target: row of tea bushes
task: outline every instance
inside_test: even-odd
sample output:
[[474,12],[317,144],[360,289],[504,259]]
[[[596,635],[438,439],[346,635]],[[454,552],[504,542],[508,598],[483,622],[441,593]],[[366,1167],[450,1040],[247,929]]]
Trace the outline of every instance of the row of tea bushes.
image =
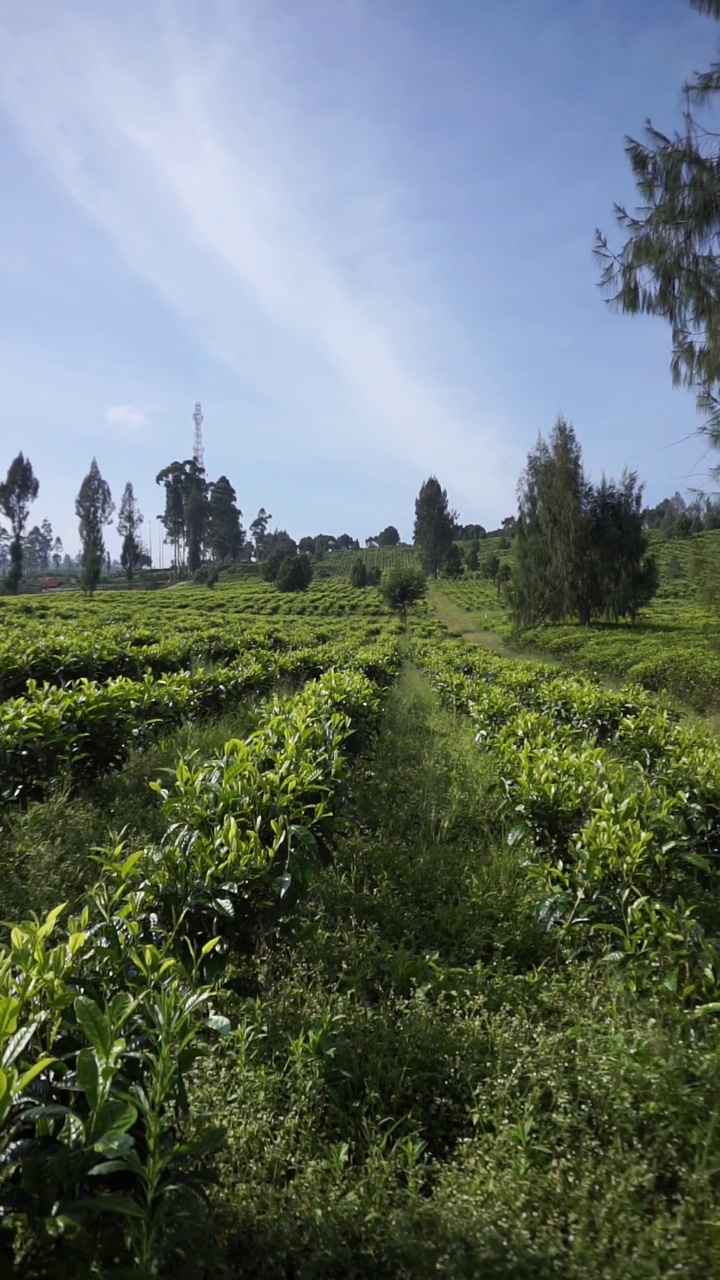
[[448,644],[420,647],[419,657],[440,695],[474,721],[478,743],[495,778],[498,810],[510,843],[522,842],[544,888],[542,918],[573,954],[592,953],[619,964],[633,959],[632,974],[639,980],[660,980],[694,1008],[714,1009],[718,993],[720,908],[720,746],[711,734],[677,716],[637,687],[613,692],[577,675],[562,675],[540,664],[522,665]]
[[592,671],[636,683],[651,692],[665,692],[699,710],[710,710],[720,702],[720,656],[714,644],[714,631],[707,631],[707,618],[705,617],[705,635],[699,626],[690,633],[678,623],[676,630],[632,628],[628,626],[582,628],[566,626],[528,629],[518,635],[520,642],[547,655]]
[[258,729],[245,740],[229,742],[220,758],[203,763],[179,762],[175,787],[163,792],[168,833],[158,848],[108,852],[101,877],[80,914],[69,919],[60,906],[46,918],[9,926],[0,951],[0,1260],[9,1273],[21,1275],[188,1275],[198,1254],[202,1261],[196,1274],[214,1274],[215,1250],[202,1192],[206,1157],[224,1141],[224,1131],[190,1114],[185,1080],[214,1037],[231,1031],[230,1022],[215,1011],[219,980],[232,973],[233,962],[277,926],[327,857],[339,789],[348,769],[348,751],[374,731],[382,706],[381,692],[364,674],[329,672],[295,696],[272,700]]
[[227,663],[258,650],[282,651],[347,640],[359,646],[395,629],[390,620],[358,618],[352,620],[288,618],[280,625],[256,619],[223,619],[200,610],[158,614],[150,619],[143,614],[128,620],[101,613],[71,620],[35,619],[19,613],[3,630],[0,640],[0,700],[25,693],[28,681],[57,684],[80,679],[104,681],[124,676],[136,679],[148,673],[158,676],[183,670],[197,663]]
[[91,778],[125,760],[131,748],[144,745],[150,738],[188,719],[217,716],[249,696],[266,692],[279,682],[297,685],[334,666],[367,672],[379,683],[387,683],[395,674],[399,661],[397,640],[389,640],[360,648],[334,643],[279,653],[257,650],[229,666],[133,680],[124,677],[101,684],[83,679],[63,686],[37,686],[31,681],[26,696],[0,703],[0,805],[38,797],[59,776],[73,782]]

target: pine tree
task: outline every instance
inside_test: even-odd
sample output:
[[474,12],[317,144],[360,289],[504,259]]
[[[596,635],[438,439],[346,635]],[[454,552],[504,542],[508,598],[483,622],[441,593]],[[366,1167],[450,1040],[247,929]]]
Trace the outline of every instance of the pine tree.
[[314,571],[312,563],[309,556],[305,553],[295,556],[286,556],[279,566],[275,580],[278,590],[285,592],[298,592],[305,591],[309,586],[312,580]]
[[642,507],[643,486],[638,484],[637,473],[625,470],[619,484],[603,477],[600,485],[590,491],[587,516],[589,525],[588,540],[590,551],[588,562],[594,566],[594,596],[587,620],[603,616],[614,621],[627,617],[634,621],[639,611],[653,596],[657,588],[657,569],[655,559],[647,554],[647,538],[643,530]]
[[516,531],[515,582],[515,608],[517,620],[526,626],[540,620],[558,621],[576,614],[579,606],[578,587],[585,544],[583,509],[587,488],[582,466],[581,451],[572,427],[562,416],[557,419],[548,443],[540,435],[535,450],[530,453],[519,486],[519,511]]
[[[602,265],[601,285],[611,301],[622,313],[659,315],[670,323],[672,334],[672,382],[696,388],[699,409],[708,416],[704,428],[714,446],[720,446],[720,263],[718,253],[720,234],[720,135],[702,126],[692,113],[692,107],[708,104],[720,96],[720,63],[715,63],[684,86],[686,103],[683,132],[668,136],[647,122],[644,143],[628,136],[625,147],[642,203],[633,215],[623,206],[615,204],[615,219],[628,236],[620,252],[611,251],[606,236],[597,231],[595,253]],[[720,20],[720,0],[689,0],[693,7]]]
[[436,477],[432,476],[422,484],[415,505],[414,544],[418,550],[425,572],[437,577],[449,549],[453,542],[457,523],[457,513],[449,509],[446,489],[442,489]]
[[585,479],[580,446],[571,427],[559,418],[548,443],[541,437],[531,454],[519,485],[519,512],[516,529],[515,560],[511,594],[515,621],[524,626],[575,618],[585,625],[598,618],[633,620],[658,588],[655,561],[647,555],[647,540],[643,530],[642,489],[634,472],[624,472],[619,484],[604,477],[596,488]]
[[202,565],[204,542],[206,537],[208,521],[208,487],[204,477],[204,470],[193,461],[189,466],[186,478],[184,509],[188,570],[192,574]]

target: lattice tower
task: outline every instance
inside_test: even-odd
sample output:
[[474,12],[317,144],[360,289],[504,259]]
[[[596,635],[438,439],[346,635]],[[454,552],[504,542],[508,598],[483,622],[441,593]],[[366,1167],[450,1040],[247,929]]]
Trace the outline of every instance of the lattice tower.
[[201,403],[197,402],[194,409],[193,418],[195,426],[194,433],[193,458],[198,467],[204,470],[204,452],[202,432],[203,416]]

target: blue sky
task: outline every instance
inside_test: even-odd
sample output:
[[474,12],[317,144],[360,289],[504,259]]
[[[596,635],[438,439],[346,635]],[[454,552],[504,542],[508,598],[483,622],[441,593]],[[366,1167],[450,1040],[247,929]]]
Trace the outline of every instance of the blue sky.
[[592,249],[595,226],[613,231],[612,201],[635,202],[622,138],[640,133],[647,116],[667,131],[677,126],[681,82],[716,55],[718,27],[678,0],[280,0],[62,0],[5,0],[0,15],[0,373],[3,389],[0,472],[22,447],[41,481],[30,523],[48,516],[71,553],[79,546],[73,499],[94,454],[117,500],[130,478],[147,519],[162,510],[154,476],[167,462],[191,455],[194,402],[203,401],[207,473],[229,475],[248,524],[262,504],[294,535],[347,531],[363,539],[389,522],[411,537],[414,498],[425,476],[436,473],[463,519],[492,527],[515,509],[515,487],[528,451],[561,411],[574,423],[591,474],[637,468],[650,501],[708,480],[693,396],[669,385],[670,330],[659,320],[615,316],[601,299]]

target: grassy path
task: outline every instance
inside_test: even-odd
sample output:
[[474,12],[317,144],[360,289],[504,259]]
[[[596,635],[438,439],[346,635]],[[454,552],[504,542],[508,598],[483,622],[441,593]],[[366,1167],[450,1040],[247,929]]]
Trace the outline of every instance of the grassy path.
[[[502,657],[510,658],[518,662],[529,661],[539,661],[549,666],[564,666],[563,662],[551,654],[532,649],[523,649],[509,645],[501,634],[492,630],[490,624],[486,630],[478,625],[481,609],[468,610],[448,598],[438,583],[432,583],[429,588],[428,599],[438,619],[452,635],[456,635],[467,643],[486,649]],[[488,624],[492,623],[496,611],[487,610],[486,615]]]
[[491,630],[478,627],[478,610],[468,611],[449,599],[437,583],[430,583],[428,598],[438,618],[451,632],[458,634],[468,643],[475,644],[503,655],[507,655],[507,649],[503,638]]

